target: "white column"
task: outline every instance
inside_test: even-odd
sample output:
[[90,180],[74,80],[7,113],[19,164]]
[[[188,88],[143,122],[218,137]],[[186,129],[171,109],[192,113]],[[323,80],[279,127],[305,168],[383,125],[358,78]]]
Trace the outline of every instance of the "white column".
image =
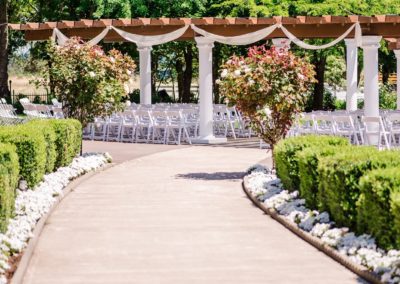
[[355,39],[345,39],[346,49],[346,78],[347,82],[346,103],[346,111],[352,111],[357,110],[357,102],[358,84],[357,80],[358,66],[358,49],[357,44]]
[[378,65],[378,49],[380,45],[381,36],[363,36],[362,41],[362,47],[364,51],[364,112],[366,116],[379,116],[379,102]]
[[291,40],[287,38],[273,38],[272,41],[274,47],[279,50],[288,51],[290,48]]
[[225,138],[216,138],[213,133],[213,89],[212,66],[212,50],[214,45],[213,41],[204,37],[197,37],[195,38],[199,52],[199,106],[200,110],[199,137],[193,140],[192,143],[205,144],[223,143],[228,140]]
[[394,50],[395,55],[397,60],[397,69],[396,73],[397,81],[397,110],[400,110],[400,50]]
[[151,85],[151,53],[152,47],[150,46],[142,46],[138,45],[139,56],[140,68],[140,104],[151,104],[152,102]]

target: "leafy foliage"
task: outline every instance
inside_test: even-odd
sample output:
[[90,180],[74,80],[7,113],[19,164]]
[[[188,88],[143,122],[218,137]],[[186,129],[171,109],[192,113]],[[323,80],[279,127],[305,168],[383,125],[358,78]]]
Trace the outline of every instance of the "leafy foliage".
[[0,210],[0,232],[4,232],[7,227],[7,222],[10,217],[12,217],[14,208],[15,190],[17,186],[19,178],[19,169],[18,158],[15,146],[10,144],[0,144]]
[[400,153],[396,151],[377,151],[376,148],[366,147],[354,147],[351,151],[338,153],[333,156],[329,156],[321,159],[318,168],[318,173],[320,177],[319,190],[319,194],[324,197],[322,209],[327,209],[334,219],[339,225],[351,227],[352,229],[356,228],[357,215],[356,204],[360,196],[359,180],[367,171],[380,168],[386,168],[392,166],[400,165]]
[[379,169],[367,173],[360,179],[360,188],[361,194],[357,204],[357,228],[359,232],[366,232],[374,236],[380,247],[388,249],[396,248],[400,247],[400,172],[398,167],[388,169]]
[[39,183],[45,173],[46,167],[46,143],[41,130],[33,125],[20,125],[22,126],[8,127],[0,127],[0,141],[4,143],[15,144],[19,160],[20,175],[22,179],[26,180],[29,186],[32,187]]
[[273,149],[276,143],[285,136],[291,126],[296,114],[302,111],[306,101],[308,89],[313,80],[314,73],[312,69],[312,65],[308,63],[307,58],[296,57],[293,53],[272,48],[267,50],[264,46],[250,48],[247,57],[232,56],[222,67],[221,79],[219,83],[221,95],[224,95],[231,104],[235,104],[240,111],[251,120],[251,124],[256,133]]
[[321,158],[333,155],[338,152],[346,150],[346,146],[350,146],[350,143],[343,141],[343,144],[339,146],[315,145],[306,148],[301,151],[298,151],[295,158],[298,166],[299,190],[301,197],[305,199],[307,205],[311,208],[321,208],[319,201],[323,199],[323,196],[318,196],[318,192],[319,176],[317,171],[319,162]]
[[288,138],[280,141],[276,146],[273,153],[276,165],[276,171],[286,190],[298,190],[300,185],[299,172],[298,159],[297,154],[304,149],[311,147],[324,147],[338,145],[350,145],[347,139],[339,137],[309,135],[308,136],[304,136],[292,138]]
[[71,38],[64,47],[49,46],[50,64],[44,70],[45,80],[39,81],[38,83],[50,88],[52,92],[59,100],[63,102],[63,111],[67,117],[78,119],[84,126],[88,123],[93,121],[96,116],[103,116],[108,115],[123,108],[122,100],[126,93],[124,88],[124,84],[129,81],[131,75],[135,67],[133,60],[128,56],[124,55],[116,50],[112,50],[106,55],[99,46],[92,47],[86,44],[82,44],[78,38]]

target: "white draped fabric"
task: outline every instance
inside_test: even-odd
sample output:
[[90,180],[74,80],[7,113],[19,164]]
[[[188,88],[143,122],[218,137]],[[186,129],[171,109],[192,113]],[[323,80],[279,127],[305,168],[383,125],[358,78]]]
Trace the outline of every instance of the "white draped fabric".
[[119,29],[112,26],[110,28],[117,32],[121,37],[130,42],[132,42],[136,44],[141,47],[151,46],[156,45],[163,44],[177,39],[183,35],[185,33],[189,26],[185,24],[185,26],[174,31],[169,33],[159,35],[149,36],[140,35],[129,33],[125,31]]
[[67,42],[69,38],[62,33],[58,28],[54,28],[53,31],[51,39],[58,45],[60,46],[64,46],[66,42]]
[[284,27],[280,24],[276,24],[266,28],[257,31],[242,35],[238,36],[227,37],[211,33],[199,28],[192,24],[191,27],[195,32],[211,40],[222,43],[230,45],[247,45],[261,40],[265,38],[273,32],[276,28],[280,28],[283,32],[292,42],[301,47],[305,49],[309,49],[313,50],[324,49],[331,47],[335,45],[347,37],[352,30],[355,30],[355,38],[358,46],[360,47],[362,44],[362,35],[361,28],[359,23],[355,23],[343,34],[332,42],[320,46],[312,45],[306,43],[295,36]]
[[[362,44],[362,31],[359,23],[354,23],[346,32],[336,39],[329,43],[319,46],[315,45],[311,45],[299,39],[280,24],[275,24],[269,27],[257,31],[242,35],[227,37],[208,32],[192,24],[191,27],[195,32],[211,40],[225,44],[232,45],[247,45],[261,40],[269,36],[275,29],[280,28],[285,35],[295,44],[305,49],[317,50],[332,47],[344,39],[354,30],[355,32],[355,39],[359,48]],[[177,39],[185,33],[189,26],[185,24],[185,26],[169,33],[151,36],[132,34],[112,26],[107,27],[97,36],[86,43],[92,46],[98,44],[108,33],[111,29],[118,33],[123,38],[128,41],[136,44],[140,47],[148,47],[169,42]],[[52,38],[58,45],[63,46],[68,39],[59,29],[54,28]]]
[[227,37],[218,35],[211,33],[199,28],[192,24],[191,27],[195,32],[211,40],[225,44],[232,45],[247,45],[259,41],[263,39],[272,33],[278,26],[277,23],[271,26],[257,31],[242,35],[236,36]]
[[[130,42],[136,43],[138,46],[143,47],[161,44],[169,42],[177,39],[185,33],[189,26],[187,25],[174,31],[169,33],[158,35],[150,36],[146,36],[129,33],[120,29],[116,28],[112,26],[107,27],[98,35],[86,43],[92,46],[98,44],[108,33],[112,29],[118,33],[121,37]],[[63,46],[69,38],[62,33],[58,28],[54,28],[52,38],[59,46]]]
[[101,40],[105,38],[105,37],[108,33],[110,29],[110,27],[106,27],[99,35],[87,42],[88,45],[93,46],[98,44]]
[[336,39],[329,43],[322,45],[319,46],[315,45],[310,45],[299,39],[291,33],[284,27],[280,25],[278,28],[280,28],[283,32],[291,41],[292,42],[301,47],[305,49],[315,50],[324,49],[331,47],[335,45],[346,38],[350,32],[354,29],[355,31],[355,39],[359,48],[362,44],[362,35],[361,28],[359,24],[360,23],[356,23],[350,27],[346,32]]

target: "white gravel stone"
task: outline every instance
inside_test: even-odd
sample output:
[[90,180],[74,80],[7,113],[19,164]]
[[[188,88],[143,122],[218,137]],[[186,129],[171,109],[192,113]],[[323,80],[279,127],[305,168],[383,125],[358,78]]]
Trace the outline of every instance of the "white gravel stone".
[[347,256],[352,261],[366,267],[381,277],[382,282],[387,283],[400,283],[400,250],[393,250],[385,251],[377,247],[374,238],[366,234],[356,236],[353,232],[349,232],[347,228],[336,228],[330,220],[329,214],[325,212],[320,213],[306,208],[304,200],[299,198],[299,194],[297,191],[291,192],[284,190],[280,181],[276,176],[275,172],[258,164],[249,168],[247,178],[249,191],[268,208],[275,210],[293,223],[297,224],[299,228],[309,233],[313,236],[320,238],[322,242],[336,249],[342,254]]
[[39,219],[47,213],[56,201],[57,196],[63,195],[63,190],[70,181],[88,172],[98,169],[111,161],[111,156],[107,153],[87,153],[82,156],[75,158],[69,166],[60,168],[57,171],[44,176],[43,181],[33,189],[24,191],[17,190],[17,196],[15,202],[15,217],[10,220],[6,232],[3,234],[0,233],[0,284],[8,282],[5,276],[5,271],[9,269],[8,257],[21,253],[27,245],[29,239],[33,237],[32,233]]

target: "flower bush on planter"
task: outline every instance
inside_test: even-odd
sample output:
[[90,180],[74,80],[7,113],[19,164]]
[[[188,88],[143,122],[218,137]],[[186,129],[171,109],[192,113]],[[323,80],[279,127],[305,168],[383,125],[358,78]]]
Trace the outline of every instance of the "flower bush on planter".
[[273,153],[277,173],[281,180],[286,190],[298,190],[300,185],[299,172],[296,154],[306,148],[313,146],[319,146],[322,148],[331,145],[350,145],[347,139],[339,137],[309,135],[292,138],[290,138],[280,141],[276,146]]
[[112,50],[107,54],[98,46],[92,46],[82,43],[79,38],[72,38],[62,47],[49,44],[48,52],[49,58],[49,63],[42,72],[44,80],[35,81],[37,85],[44,86],[63,103],[63,111],[67,118],[74,118],[80,121],[84,127],[96,117],[110,115],[116,111],[122,110],[123,106],[122,99],[128,94],[125,90],[125,84],[129,81],[136,66],[131,58],[116,50]]
[[264,46],[250,48],[247,57],[241,57],[233,56],[222,66],[221,79],[219,80],[220,92],[222,96],[225,96],[230,104],[234,104],[243,114],[251,120],[251,125],[255,132],[273,149],[277,142],[286,135],[292,124],[296,114],[302,111],[308,95],[309,89],[314,81],[314,73],[313,66],[308,62],[307,58],[301,58],[296,56],[291,52],[280,50],[274,48],[268,49]]

